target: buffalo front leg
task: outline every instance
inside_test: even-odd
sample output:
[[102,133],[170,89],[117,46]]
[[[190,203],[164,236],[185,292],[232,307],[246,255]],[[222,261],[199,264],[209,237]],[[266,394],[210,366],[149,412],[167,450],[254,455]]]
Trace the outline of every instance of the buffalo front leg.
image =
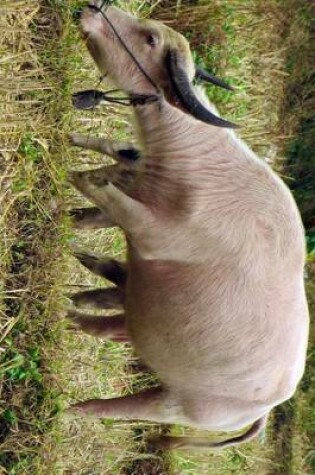
[[93,416],[99,418],[122,419],[132,420],[136,419],[143,420],[148,420],[160,423],[173,423],[177,418],[177,407],[174,403],[173,398],[169,392],[160,387],[147,390],[132,395],[110,399],[93,399],[85,401],[73,405],[66,411],[79,416]]
[[147,229],[153,224],[154,218],[150,210],[142,203],[132,198],[123,192],[107,180],[106,167],[100,169],[82,172],[72,172],[70,175],[70,180],[75,187],[83,194],[92,201],[126,232],[134,235],[143,231],[144,227]]
[[[73,227],[77,229],[91,229],[108,228],[117,226],[115,219],[112,219],[105,210],[101,210],[96,207],[91,207],[89,208],[78,208],[69,211],[69,215],[72,219]],[[117,180],[125,182],[127,176],[123,169],[117,165],[109,165],[96,170],[95,173],[99,173],[103,180],[114,182]]]
[[73,227],[76,229],[87,229],[91,230],[95,229],[116,227],[116,223],[103,211],[96,207],[91,207],[87,208],[77,208],[70,210],[68,214],[71,218]]
[[76,133],[72,133],[69,137],[70,141],[73,145],[98,152],[109,156],[115,160],[119,162],[123,162],[128,165],[131,165],[139,159],[140,153],[131,143],[127,143],[118,141],[113,141],[102,138],[95,138],[83,135]]
[[112,316],[93,316],[75,311],[74,309],[68,312],[67,316],[73,323],[75,328],[78,328],[88,334],[94,336],[116,342],[128,342],[130,341],[127,330],[126,323],[126,319],[124,314]]

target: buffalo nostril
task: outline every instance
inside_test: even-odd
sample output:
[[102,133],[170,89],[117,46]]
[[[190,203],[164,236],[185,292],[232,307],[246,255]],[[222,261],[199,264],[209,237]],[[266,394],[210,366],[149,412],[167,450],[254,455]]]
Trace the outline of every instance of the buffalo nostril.
[[72,14],[72,17],[75,22],[78,22],[81,18],[83,10],[83,8],[78,8],[80,7],[76,8],[75,8]]
[[87,7],[88,8],[91,10],[93,10],[97,12],[101,11],[99,10],[101,9],[97,6],[92,4],[88,4]]

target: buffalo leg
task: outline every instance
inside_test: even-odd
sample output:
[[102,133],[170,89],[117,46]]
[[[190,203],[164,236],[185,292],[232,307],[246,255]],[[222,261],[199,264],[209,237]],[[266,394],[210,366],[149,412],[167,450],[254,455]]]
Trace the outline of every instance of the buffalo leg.
[[[69,214],[72,219],[73,226],[78,229],[92,229],[107,228],[117,226],[115,219],[111,218],[105,210],[101,210],[96,207],[91,207],[89,208],[82,208],[70,210]],[[122,183],[126,183],[127,176],[125,171],[123,171],[119,165],[108,165],[94,170],[94,174],[106,182],[114,182],[121,186]],[[127,179],[130,179],[129,174]]]
[[93,316],[72,310],[69,311],[67,316],[74,324],[75,328],[78,328],[88,334],[101,338],[117,342],[129,342],[129,337],[127,332],[125,316],[124,314],[112,316]]
[[115,227],[116,223],[111,219],[109,217],[105,211],[101,211],[98,207],[90,207],[88,208],[79,208],[73,209],[69,211],[69,215],[71,218],[73,227],[77,229],[93,229],[108,228]]
[[153,223],[154,219],[150,209],[140,202],[132,198],[123,192],[107,180],[106,169],[98,169],[82,172],[72,172],[70,176],[70,180],[75,187],[101,209],[123,229],[128,233],[135,234],[139,232],[143,233],[143,223],[146,223],[146,227],[150,227]]
[[111,141],[106,139],[100,138],[95,138],[83,135],[76,133],[72,133],[69,138],[71,143],[76,146],[95,151],[109,156],[119,162],[123,162],[126,164],[131,165],[140,157],[140,153],[131,143],[127,143],[118,141]]
[[79,307],[84,306],[90,306],[101,309],[118,309],[122,308],[124,301],[124,294],[122,290],[116,287],[106,288],[84,291],[76,293],[70,296],[71,299],[75,305]]
[[124,287],[126,283],[127,278],[127,274],[126,265],[114,259],[111,259],[91,253],[75,251],[74,255],[80,262],[84,266],[92,272],[97,275],[103,277],[108,280],[120,287]]
[[88,415],[101,418],[120,419],[133,419],[148,420],[160,423],[171,423],[176,421],[177,406],[170,393],[160,387],[152,389],[146,390],[132,395],[110,399],[92,399],[72,405],[67,412],[80,416],[84,416]]

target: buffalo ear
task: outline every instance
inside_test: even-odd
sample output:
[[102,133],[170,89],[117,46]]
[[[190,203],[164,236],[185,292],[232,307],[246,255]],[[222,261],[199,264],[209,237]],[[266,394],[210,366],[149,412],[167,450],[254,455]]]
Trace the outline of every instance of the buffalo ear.
[[180,56],[176,50],[169,50],[166,55],[166,65],[171,82],[175,92],[180,102],[189,113],[197,119],[214,126],[228,128],[237,128],[238,126],[215,115],[204,106],[196,96],[184,67],[181,65]]
[[223,80],[212,75],[208,72],[200,67],[196,67],[196,72],[195,77],[204,81],[215,85],[230,91],[234,91],[234,88]]

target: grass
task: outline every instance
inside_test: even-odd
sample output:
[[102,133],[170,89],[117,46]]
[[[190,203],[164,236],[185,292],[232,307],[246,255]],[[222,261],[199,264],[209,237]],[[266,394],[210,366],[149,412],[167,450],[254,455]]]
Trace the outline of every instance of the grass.
[[[54,34],[50,35],[51,46],[44,42],[45,36],[37,20],[40,14],[42,22],[46,15],[37,4],[31,7],[25,2],[6,2],[0,18],[2,34],[0,42],[1,61],[2,65],[0,76],[1,112],[2,121],[0,130],[1,156],[1,259],[0,265],[1,299],[0,316],[1,336],[0,373],[1,409],[0,426],[0,460],[1,474],[40,473],[39,466],[43,465],[39,452],[53,426],[54,415],[58,412],[58,397],[60,390],[53,380],[52,356],[59,333],[56,317],[61,310],[61,293],[55,285],[58,265],[64,243],[60,221],[63,198],[58,189],[62,174],[62,164],[53,154],[53,150],[59,140],[58,128],[55,123],[61,113],[60,100],[52,105],[52,96],[62,98],[63,90],[60,83],[46,80],[45,66],[39,56],[54,51]],[[34,37],[36,26],[38,37]],[[39,44],[39,37],[43,43]]]
[[[130,369],[137,364],[129,347],[112,343],[103,343],[77,332],[68,332],[64,314],[69,304],[66,295],[78,289],[105,284],[79,267],[69,251],[72,245],[123,258],[125,240],[117,231],[74,233],[65,214],[65,209],[86,203],[67,186],[66,177],[68,168],[95,166],[105,160],[90,152],[75,150],[68,146],[66,135],[71,129],[123,139],[130,136],[128,113],[123,109],[110,106],[87,114],[71,110],[70,94],[75,91],[95,87],[98,75],[79,38],[70,14],[83,2],[68,0],[53,0],[39,3],[6,0],[0,19],[2,35],[0,41],[0,111],[2,119],[0,126],[0,229],[0,326],[0,474],[137,474],[209,474],[308,475],[315,472],[315,457],[310,445],[314,437],[314,367],[315,359],[313,326],[306,374],[295,398],[277,410],[269,423],[266,446],[257,442],[217,454],[175,452],[168,455],[149,452],[141,440],[141,433],[154,430],[154,425],[107,421],[96,423],[86,420],[71,420],[62,415],[64,407],[72,401],[100,395],[112,396],[128,393],[151,384],[150,377],[143,373],[137,376]],[[245,125],[240,133],[261,156],[265,157],[286,176],[296,195],[307,228],[309,250],[308,291],[312,312],[314,316],[314,236],[311,179],[314,164],[312,111],[313,97],[309,78],[311,69],[310,18],[308,3],[297,0],[233,1],[221,0],[217,2],[200,1],[191,8],[184,2],[152,2],[134,1],[129,5],[133,11],[159,18],[186,34],[195,48],[196,60],[238,87],[234,95],[209,88],[209,94],[226,117]],[[176,427],[173,433],[183,433],[184,428]]]

